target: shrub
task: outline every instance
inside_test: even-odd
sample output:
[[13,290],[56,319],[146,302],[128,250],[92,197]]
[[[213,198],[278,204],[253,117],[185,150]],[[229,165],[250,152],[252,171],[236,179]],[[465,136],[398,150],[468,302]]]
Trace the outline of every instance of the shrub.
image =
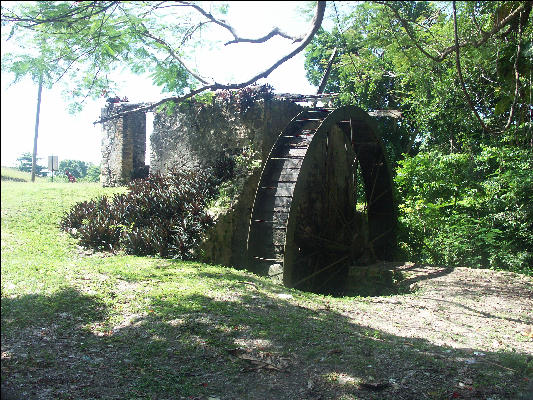
[[400,206],[400,247],[404,249],[405,255],[418,261],[456,265],[500,268],[532,274],[533,260],[533,203],[530,198],[533,185],[533,158],[530,151],[507,147],[483,147],[475,154],[443,154],[436,151],[419,154],[400,161],[395,180],[402,199]]
[[65,175],[65,171],[67,171],[71,174],[77,179],[83,178],[87,175],[87,171],[89,167],[88,163],[84,161],[67,159],[63,160],[59,163],[59,172],[58,170],[59,175]]
[[134,180],[130,185],[127,193],[115,195],[111,200],[105,197],[76,204],[61,220],[61,228],[77,237],[83,246],[101,250],[114,250],[121,249],[130,254],[143,255],[153,255],[158,254],[162,257],[186,259],[191,259],[205,229],[212,224],[212,219],[205,211],[206,205],[216,193],[216,186],[212,174],[198,170],[183,170],[175,169],[167,176],[152,173],[145,179]]

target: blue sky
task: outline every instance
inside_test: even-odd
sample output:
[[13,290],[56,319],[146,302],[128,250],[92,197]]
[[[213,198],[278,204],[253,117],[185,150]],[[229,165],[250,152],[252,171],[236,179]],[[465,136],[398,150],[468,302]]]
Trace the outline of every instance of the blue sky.
[[[66,104],[58,88],[43,91],[40,121],[38,148],[38,157],[42,157],[41,164],[45,165],[48,156],[57,155],[60,159],[76,159],[99,164],[101,159],[100,148],[102,137],[101,126],[91,124],[98,118],[101,108],[105,105],[104,100],[88,101],[82,112],[71,116],[66,110]],[[32,151],[33,143],[37,88],[30,80],[20,82],[9,87],[12,77],[2,72],[1,79],[2,100],[1,105],[1,165],[6,166],[14,166],[21,153]],[[276,38],[263,45],[245,44],[232,45],[218,49],[202,49],[195,55],[196,67],[202,75],[215,77],[219,83],[234,80],[243,81],[269,66],[274,60],[290,51],[291,43],[281,38]],[[256,36],[269,31],[273,23],[290,33],[301,34],[305,33],[309,25],[298,10],[301,2],[230,2],[228,21],[237,27],[241,35]],[[310,94],[315,93],[316,88],[308,84],[305,77],[303,52],[273,71],[266,81],[275,87],[276,91],[281,92]],[[148,77],[140,77],[122,72],[118,77],[121,82],[120,87],[124,89],[119,95],[128,97],[131,102],[155,101],[164,97],[157,88],[152,85]],[[2,51],[9,51],[9,46],[2,40]]]

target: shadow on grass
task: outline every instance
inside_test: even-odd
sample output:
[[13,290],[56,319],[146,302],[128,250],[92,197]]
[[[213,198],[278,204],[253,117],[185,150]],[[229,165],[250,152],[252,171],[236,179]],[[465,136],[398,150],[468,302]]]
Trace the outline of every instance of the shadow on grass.
[[[1,303],[2,360],[1,361],[1,398],[8,400],[38,398],[52,391],[49,386],[57,379],[68,383],[71,379],[67,371],[73,364],[76,354],[83,345],[81,327],[87,324],[105,320],[107,316],[106,306],[97,297],[85,295],[73,288],[66,287],[50,295],[29,294],[17,297],[3,297]],[[29,382],[28,391],[21,389],[15,382]],[[55,371],[51,376],[48,371]]]
[[56,292],[49,296],[45,296],[36,294],[30,294],[12,298],[2,298],[1,304],[2,324],[2,330],[9,329],[12,324],[18,328],[23,328],[34,325],[42,321],[58,321],[70,319],[82,324],[105,319],[107,314],[106,305],[96,297],[83,294],[71,287],[66,287]]
[[180,296],[179,291],[148,297],[148,308],[100,331],[94,327],[108,319],[110,313],[100,301],[69,288],[50,296],[26,296],[2,300],[2,386],[21,399],[206,399],[209,395],[219,399],[410,399],[486,398],[503,399],[519,398],[519,392],[527,387],[527,374],[531,372],[532,354],[478,352],[473,349],[454,349],[438,346],[426,340],[397,336],[356,324],[347,316],[328,308],[313,309],[298,292],[282,297],[287,291],[264,280],[232,273],[222,275],[198,272],[205,279],[220,280],[220,284],[235,290]]
[[451,273],[455,269],[452,267],[423,264],[413,264],[405,267],[403,263],[398,263],[395,267],[400,269],[402,273],[409,272],[416,272],[415,276],[410,278],[402,280],[402,284],[405,288],[413,284],[423,281],[437,278],[442,277]]

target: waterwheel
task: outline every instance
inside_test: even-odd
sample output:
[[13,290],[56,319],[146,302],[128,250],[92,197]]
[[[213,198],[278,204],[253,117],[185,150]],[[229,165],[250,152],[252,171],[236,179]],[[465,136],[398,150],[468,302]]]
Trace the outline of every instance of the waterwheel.
[[306,109],[293,118],[274,144],[264,165],[255,197],[248,230],[247,249],[251,270],[268,275],[288,286],[311,291],[328,293],[341,292],[350,266],[363,265],[377,259],[386,260],[392,255],[396,217],[390,171],[386,161],[384,148],[371,117],[361,109],[350,105],[333,110],[325,108]]

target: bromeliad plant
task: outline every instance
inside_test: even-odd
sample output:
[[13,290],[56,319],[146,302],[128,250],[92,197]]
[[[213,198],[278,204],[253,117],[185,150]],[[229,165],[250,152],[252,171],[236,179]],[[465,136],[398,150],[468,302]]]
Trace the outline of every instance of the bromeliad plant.
[[61,220],[61,228],[79,239],[81,245],[98,250],[123,250],[127,253],[138,255],[159,255],[166,258],[191,259],[201,239],[201,234],[214,222],[206,212],[206,205],[217,192],[216,180],[211,173],[197,170],[175,168],[166,176],[151,174],[145,179],[134,180],[129,186],[129,191],[111,198],[103,197],[94,200],[77,203]]

